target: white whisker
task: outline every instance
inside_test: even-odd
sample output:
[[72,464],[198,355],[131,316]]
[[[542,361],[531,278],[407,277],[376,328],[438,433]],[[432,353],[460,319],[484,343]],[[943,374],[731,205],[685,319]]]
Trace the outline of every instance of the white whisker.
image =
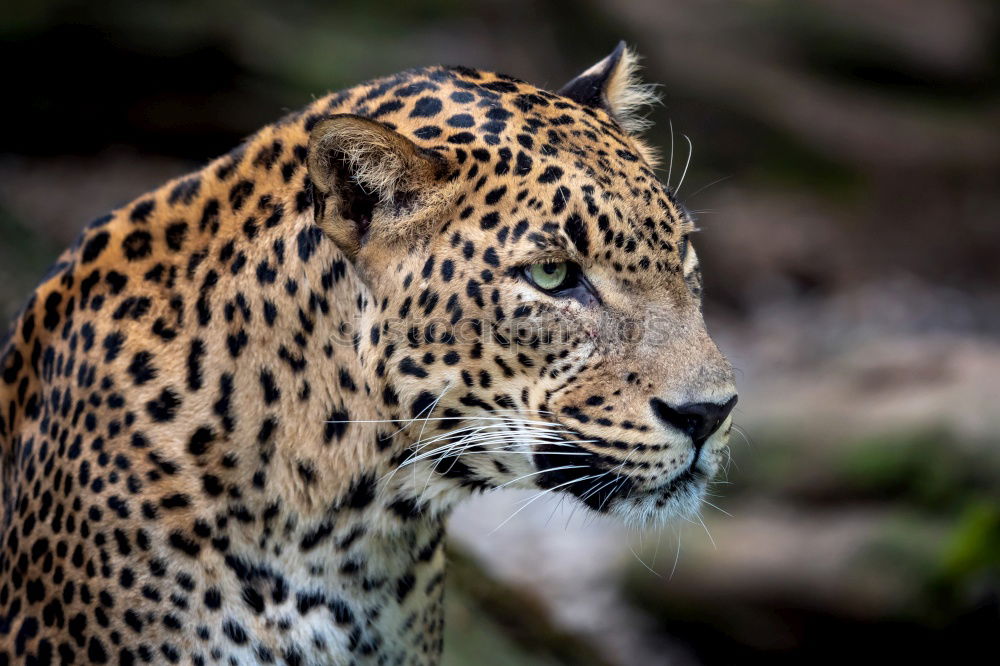
[[668,172],[666,180],[666,184],[669,191],[670,188],[670,184],[674,159],[674,133],[672,123],[672,119],[668,120],[670,133],[670,154],[668,166]]
[[491,535],[501,528],[508,522],[538,499],[543,496],[564,486],[581,481],[585,481],[594,478],[598,478],[603,475],[596,475],[586,476],[579,479],[574,479],[545,490],[537,494],[519,508],[506,519],[489,532],[487,536]]
[[702,499],[702,503],[703,503],[715,509],[728,517],[733,517],[732,514],[727,511],[708,501],[709,500]]
[[690,139],[687,135],[682,135],[689,145],[689,152],[686,163],[679,182],[673,193],[675,197],[679,195],[680,190],[683,184],[691,161],[693,150],[693,145]]
[[697,515],[696,517],[708,536],[709,539],[713,546],[713,548],[717,550],[717,545],[708,528],[701,516]]
[[663,530],[657,530],[657,540],[652,559],[651,564],[653,566],[655,566],[662,539],[663,534]]
[[679,561],[681,549],[682,541],[681,542],[682,533],[679,528],[676,529],[677,539],[677,547],[674,560],[668,579],[671,580],[676,570]]
[[497,486],[498,489],[503,488],[526,478],[540,474],[562,470],[573,469],[586,469],[587,465],[566,465],[557,467],[534,471],[521,476]]
[[662,579],[663,578],[662,574],[658,573],[645,562],[634,549],[630,543],[629,548],[632,553],[639,562],[651,573],[656,576]]
[[[568,447],[576,444],[593,442],[595,440],[566,440],[555,438],[549,438],[545,436],[525,438],[517,433],[500,433],[477,438],[472,437],[481,429],[477,429],[454,442],[450,442],[441,447],[420,453],[416,452],[401,463],[400,467],[407,466],[431,457],[449,457],[448,454],[456,451],[461,452],[474,448],[496,443],[507,445],[523,444],[527,447],[534,444],[542,444]],[[433,441],[423,444],[418,448],[424,448]],[[523,453],[530,453],[528,449]]]
[[[726,175],[728,176],[723,176],[712,181],[706,185],[700,188],[690,195],[688,198],[689,201],[700,193],[717,184],[733,177],[732,175]],[[704,210],[702,211],[696,211],[699,212],[715,212],[710,210]]]
[[621,482],[611,491],[598,508],[598,512],[603,511],[604,506],[609,499],[616,494],[629,477],[626,475],[620,475],[621,469],[622,471],[632,454],[636,452],[637,449],[632,449],[625,457],[619,465],[614,469],[615,479],[621,478]]

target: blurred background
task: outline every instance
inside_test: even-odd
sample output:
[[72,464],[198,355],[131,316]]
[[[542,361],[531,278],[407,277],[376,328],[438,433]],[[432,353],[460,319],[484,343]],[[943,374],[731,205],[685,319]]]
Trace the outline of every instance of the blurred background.
[[652,110],[649,137],[669,155],[674,128],[672,185],[691,159],[679,195],[698,216],[710,329],[739,370],[740,402],[731,464],[698,522],[642,535],[555,502],[505,492],[477,499],[453,517],[446,663],[479,665],[811,663],[955,659],[965,653],[994,654],[1000,610],[1000,5],[988,0],[532,0],[340,2],[8,0],[0,20],[6,96],[0,175],[0,315],[6,320],[85,221],[234,147],[247,134],[325,92],[416,65],[446,63],[500,70],[552,89],[603,56],[623,37],[645,56],[646,80],[662,83],[663,105]]

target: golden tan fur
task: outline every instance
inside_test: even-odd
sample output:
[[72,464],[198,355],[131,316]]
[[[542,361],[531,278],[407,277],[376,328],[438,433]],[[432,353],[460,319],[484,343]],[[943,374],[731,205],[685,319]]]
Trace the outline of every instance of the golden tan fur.
[[[634,82],[635,57],[619,49],[568,95],[558,95],[507,76],[462,68],[417,69],[329,95],[254,134],[242,147],[92,222],[39,286],[0,346],[0,436],[4,518],[0,540],[0,659],[102,663],[435,664],[441,655],[444,523],[454,505],[473,492],[508,486],[569,493],[592,509],[647,525],[695,509],[726,445],[735,395],[731,368],[704,329],[698,263],[689,242],[690,220],[651,167],[648,149],[628,130],[650,92]],[[531,283],[531,264],[564,262],[574,281],[552,292]]]

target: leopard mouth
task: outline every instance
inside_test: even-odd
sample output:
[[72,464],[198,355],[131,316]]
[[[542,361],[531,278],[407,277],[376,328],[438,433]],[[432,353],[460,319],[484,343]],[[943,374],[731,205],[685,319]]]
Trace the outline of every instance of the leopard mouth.
[[[547,490],[558,490],[570,493],[592,509],[599,512],[605,512],[612,503],[613,498],[626,496],[632,492],[634,484],[631,478],[620,470],[616,471],[610,457],[601,456],[576,444],[561,443],[541,445],[534,450],[534,463],[540,471],[544,470],[538,477],[538,485]],[[565,465],[564,458],[559,457],[567,452],[578,454],[572,466]]]
[[[658,510],[671,511],[674,503],[687,503],[692,496],[700,496],[711,476],[694,460],[680,472],[664,483],[650,487],[640,486],[633,477],[623,470],[621,462],[614,458],[590,451],[578,445],[561,443],[557,445],[543,445],[534,450],[535,465],[542,473],[538,475],[538,485],[547,490],[557,490],[570,493],[597,513],[616,513],[619,506],[633,504],[653,504]],[[567,466],[563,457],[568,450],[581,454],[572,466]]]

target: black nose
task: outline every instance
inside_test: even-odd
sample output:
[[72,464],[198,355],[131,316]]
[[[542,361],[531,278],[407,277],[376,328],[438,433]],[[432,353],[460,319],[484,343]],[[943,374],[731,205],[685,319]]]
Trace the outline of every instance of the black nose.
[[657,398],[651,399],[650,404],[655,414],[664,422],[689,435],[696,444],[701,444],[717,430],[733,409],[738,398],[734,396],[725,403],[690,403],[674,407]]

